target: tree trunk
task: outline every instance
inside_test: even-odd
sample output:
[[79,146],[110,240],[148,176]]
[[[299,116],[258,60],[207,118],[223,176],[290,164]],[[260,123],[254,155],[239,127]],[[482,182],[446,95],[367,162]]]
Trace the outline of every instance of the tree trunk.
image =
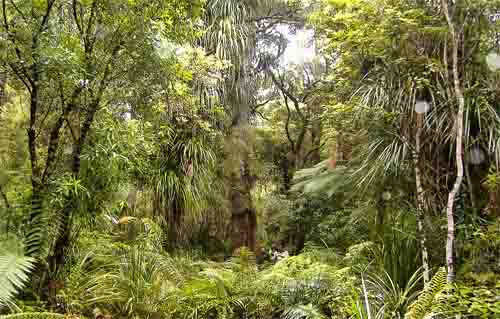
[[455,278],[454,249],[455,233],[454,208],[454,202],[462,183],[464,171],[463,162],[463,122],[465,103],[460,81],[458,66],[458,38],[455,30],[455,26],[450,14],[447,0],[442,0],[444,13],[449,26],[449,30],[452,40],[452,56],[453,84],[456,97],[458,104],[458,110],[456,118],[456,146],[455,150],[457,173],[456,179],[452,189],[449,193],[447,207],[447,235],[446,254],[447,272],[448,270],[447,282],[452,283]]
[[6,218],[5,233],[6,237],[10,236],[9,235],[10,230],[11,212],[10,210],[11,208],[9,201],[6,194],[2,189],[2,187],[0,184],[0,194],[4,202],[5,207],[7,214]]
[[5,103],[6,99],[6,94],[5,90],[6,84],[6,74],[0,73],[0,113],[2,110],[2,108]]
[[321,161],[321,155],[320,157],[321,151],[321,121],[316,121],[313,126],[312,130],[311,131],[312,149],[312,153],[309,160],[311,164],[315,165]]
[[384,238],[384,228],[385,218],[386,204],[384,200],[380,194],[379,197],[377,201],[376,209],[376,213],[375,228],[376,234],[375,239],[379,238],[382,242]]
[[281,156],[280,163],[280,167],[282,178],[282,193],[286,193],[290,190],[291,186],[292,177],[292,173],[291,171],[293,170],[294,164],[290,159],[289,155],[285,153],[284,156]]
[[178,248],[180,241],[180,233],[181,235],[180,229],[182,225],[182,206],[176,199],[172,206],[168,221],[168,245],[169,249]]
[[500,216],[500,207],[499,202],[500,188],[497,186],[488,189],[488,203],[483,212],[485,215],[494,216]]
[[251,205],[251,201],[250,194],[233,189],[231,197],[232,214],[231,219],[231,242],[233,251],[241,247],[247,247],[254,252],[256,245],[256,214],[255,210]]
[[251,196],[251,192],[254,182],[254,177],[251,175],[248,163],[248,158],[242,162],[240,173],[240,175],[234,174],[231,179],[231,209],[232,213],[231,224],[231,233],[232,251],[244,246],[255,252],[256,242],[256,227],[257,229],[256,213]]
[[421,137],[422,123],[423,119],[421,114],[417,114],[417,128],[415,138],[415,150],[413,155],[415,175],[417,196],[417,228],[420,241],[422,260],[423,272],[423,276],[425,287],[430,281],[430,274],[428,258],[428,252],[426,244],[426,233],[424,227],[424,215],[425,199],[421,173],[419,165],[420,165],[421,145]]
[[128,208],[127,209],[129,213],[129,214],[134,212],[136,208],[137,199],[138,191],[138,187],[135,186],[137,185],[130,185],[129,191],[127,197],[127,204]]
[[[71,227],[72,213],[75,208],[75,202],[77,199],[72,196],[68,196],[65,200],[65,205],[61,211],[60,218],[58,222],[59,228],[56,234],[55,243],[52,252],[47,259],[49,268],[54,275],[65,265],[65,251],[70,244],[71,232]],[[77,142],[73,146],[72,154],[71,173],[74,178],[78,178],[80,174],[81,161],[81,154],[95,116],[99,102],[98,100],[91,103],[89,112],[88,112],[82,125],[80,136]],[[49,168],[50,163],[45,165]]]
[[297,225],[297,228],[295,236],[296,236],[295,245],[295,254],[299,254],[304,248],[305,247],[306,235],[306,230],[304,226],[305,225]]
[[336,169],[337,163],[337,141],[333,141],[330,146],[330,156],[328,164],[329,168],[332,170]]

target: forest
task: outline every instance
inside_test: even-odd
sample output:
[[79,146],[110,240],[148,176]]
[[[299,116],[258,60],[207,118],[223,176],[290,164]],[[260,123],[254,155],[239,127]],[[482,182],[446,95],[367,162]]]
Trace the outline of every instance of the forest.
[[0,319],[500,319],[500,0],[0,0]]

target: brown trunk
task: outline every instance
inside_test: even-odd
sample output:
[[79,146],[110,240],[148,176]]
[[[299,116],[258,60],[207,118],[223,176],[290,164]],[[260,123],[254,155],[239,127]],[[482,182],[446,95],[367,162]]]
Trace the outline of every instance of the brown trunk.
[[[66,203],[63,208],[60,215],[59,227],[52,252],[48,257],[48,266],[52,274],[56,274],[65,264],[65,251],[70,243],[71,233],[71,225],[72,213],[75,208],[75,204],[76,199],[71,196],[65,199]],[[81,129],[80,137],[77,142],[73,145],[71,169],[72,177],[79,178],[81,164],[80,160],[82,151],[84,146],[96,113],[99,102],[98,100],[91,104],[91,109],[87,114]],[[48,169],[50,165],[46,163],[46,172],[50,172]],[[48,149],[54,152],[57,147]],[[49,155],[47,159],[54,158]],[[77,96],[81,90],[75,90],[78,91]]]
[[240,176],[233,175],[231,179],[231,209],[232,213],[231,224],[231,233],[232,251],[244,246],[255,252],[256,242],[256,227],[257,229],[256,213],[251,196],[251,192],[254,182],[254,177],[251,175],[247,159],[242,164]]
[[329,164],[328,164],[330,169],[332,170],[336,169],[337,163],[337,142],[335,141],[331,143],[330,149],[330,153]]
[[180,229],[182,222],[182,209],[181,204],[174,200],[173,206],[171,212],[169,216],[168,225],[168,242],[169,248],[175,248],[179,246],[180,240],[180,233],[181,235]]
[[290,157],[287,153],[280,159],[280,167],[282,178],[282,193],[286,193],[290,190],[293,172],[294,163],[290,159],[291,155]]
[[312,153],[310,157],[310,161],[312,165],[319,163],[321,160],[320,151],[321,153],[321,121],[317,121],[313,127],[311,131],[312,149]]
[[5,90],[6,84],[6,75],[4,74],[0,74],[0,113],[2,109],[2,108],[5,103],[6,99],[6,94]]
[[246,211],[244,210],[240,212],[236,213],[234,211],[235,207],[233,205],[233,213],[231,219],[231,223],[232,233],[231,238],[232,250],[234,251],[239,248],[247,245],[248,240],[247,235],[249,226],[247,220]]
[[500,205],[499,201],[500,189],[497,185],[497,187],[493,187],[488,190],[489,197],[489,201],[487,206],[484,210],[484,214],[492,216],[500,216]]
[[232,250],[234,251],[241,247],[247,247],[254,252],[256,245],[256,214],[255,210],[251,205],[251,201],[250,194],[233,189],[231,197],[232,214],[231,221],[231,236]]
[[383,242],[384,234],[384,229],[386,205],[384,200],[381,195],[380,195],[377,201],[376,209],[375,232],[376,230],[375,240],[379,239]]

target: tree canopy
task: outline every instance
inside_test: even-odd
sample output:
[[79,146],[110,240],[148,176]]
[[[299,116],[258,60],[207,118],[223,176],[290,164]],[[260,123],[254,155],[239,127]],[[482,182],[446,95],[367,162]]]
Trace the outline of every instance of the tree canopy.
[[497,318],[500,313],[500,29],[500,0],[0,0],[0,318],[117,318],[302,319],[317,318],[350,319]]

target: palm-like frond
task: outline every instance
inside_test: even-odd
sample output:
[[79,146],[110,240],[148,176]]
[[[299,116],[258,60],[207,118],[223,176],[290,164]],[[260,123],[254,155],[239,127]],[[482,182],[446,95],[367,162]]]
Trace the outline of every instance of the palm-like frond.
[[333,170],[328,169],[328,161],[324,161],[312,167],[297,171],[294,177],[293,182],[294,185],[290,188],[292,192],[301,192],[308,194],[322,193],[327,195],[330,197],[344,188],[347,184],[348,176],[348,167],[340,166]]
[[417,292],[417,286],[421,280],[422,275],[420,271],[415,272],[404,287],[400,287],[398,283],[394,280],[391,277],[385,270],[382,275],[375,274],[371,275],[369,281],[376,296],[376,303],[378,311],[377,318],[384,318],[388,313],[395,318],[402,318],[411,302],[416,298]]
[[167,231],[173,231],[179,234],[185,234],[191,229],[190,225],[196,224],[200,219],[206,203],[207,195],[211,189],[210,183],[215,159],[214,149],[207,137],[196,137],[182,133],[174,134],[164,141],[157,154],[152,174],[148,178],[154,190],[155,202],[155,213],[167,228],[174,227],[179,229],[167,229]]
[[59,292],[58,296],[64,305],[66,310],[71,313],[81,313],[87,309],[91,309],[101,304],[116,302],[121,297],[120,292],[115,286],[116,274],[109,269],[115,269],[117,265],[113,261],[112,256],[106,256],[102,259],[112,260],[106,264],[93,265],[95,257],[94,252],[88,252],[73,264],[67,277],[68,281],[63,290]]
[[283,319],[322,319],[327,318],[318,308],[311,304],[306,305],[300,305],[294,306],[289,308],[284,311],[281,317]]
[[34,259],[29,257],[19,256],[15,254],[6,252],[0,252],[0,307],[6,305],[20,289],[22,289],[29,278],[29,273],[34,265]]
[[139,318],[160,312],[165,300],[175,288],[175,282],[170,280],[178,277],[170,275],[172,267],[170,259],[159,254],[150,252],[139,246],[134,246],[119,258],[118,264],[112,273],[113,289],[117,290],[117,297],[112,305],[118,313],[131,317]]

